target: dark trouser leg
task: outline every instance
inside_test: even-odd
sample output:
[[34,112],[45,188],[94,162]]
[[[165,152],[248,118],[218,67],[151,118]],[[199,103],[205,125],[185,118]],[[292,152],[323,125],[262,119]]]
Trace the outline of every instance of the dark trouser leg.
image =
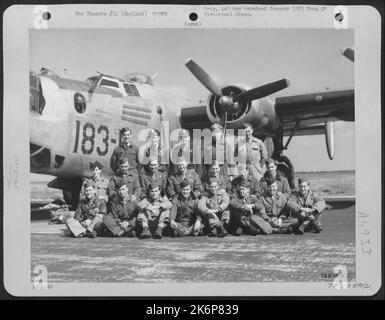
[[280,228],[282,232],[291,233],[298,225],[299,224],[298,219],[291,217],[286,218],[288,219],[283,220]]
[[238,230],[237,229],[241,227],[241,214],[239,211],[235,210],[230,210],[230,220],[228,226],[228,230],[230,233],[234,233]]
[[250,220],[251,225],[261,230],[265,234],[271,234],[273,231],[273,229],[269,222],[268,222],[264,219],[261,217],[257,215],[253,215]]
[[125,232],[111,216],[105,216],[103,220],[103,224],[107,231],[109,233],[113,236],[120,236]]

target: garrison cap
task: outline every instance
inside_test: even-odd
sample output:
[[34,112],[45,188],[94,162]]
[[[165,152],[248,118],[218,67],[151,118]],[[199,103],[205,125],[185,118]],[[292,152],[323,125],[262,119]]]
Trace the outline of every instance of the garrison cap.
[[148,192],[155,189],[160,188],[159,184],[154,182],[150,184],[149,184],[147,188],[147,190]]
[[92,170],[97,167],[101,170],[103,167],[103,165],[97,161],[93,161],[95,162],[90,162],[90,169]]
[[214,177],[210,177],[209,180],[209,184],[216,182],[219,183],[219,179]]
[[125,183],[123,179],[120,179],[116,181],[115,184],[115,188],[118,189],[119,189],[125,185]]
[[180,187],[180,188],[184,188],[188,186],[190,186],[190,181],[187,179],[185,179],[181,182]]
[[218,123],[213,123],[215,124],[212,124],[211,128],[210,126],[211,131],[214,131],[219,129],[223,131],[223,127]]

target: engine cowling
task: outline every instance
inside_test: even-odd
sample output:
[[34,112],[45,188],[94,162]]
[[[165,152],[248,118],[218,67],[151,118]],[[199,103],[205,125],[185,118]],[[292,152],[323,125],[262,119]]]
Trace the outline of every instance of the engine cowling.
[[[275,112],[274,102],[270,97],[266,97],[257,100],[244,102],[244,101],[234,103],[232,107],[228,109],[226,126],[230,129],[242,129],[244,123],[250,123],[253,127],[257,134],[270,134],[278,128],[279,124],[278,118]],[[211,123],[219,123],[225,111],[224,107],[219,103],[220,97],[210,93],[207,100],[206,112]],[[222,88],[223,95],[229,97],[237,95],[246,90],[245,86],[237,85],[229,85]]]

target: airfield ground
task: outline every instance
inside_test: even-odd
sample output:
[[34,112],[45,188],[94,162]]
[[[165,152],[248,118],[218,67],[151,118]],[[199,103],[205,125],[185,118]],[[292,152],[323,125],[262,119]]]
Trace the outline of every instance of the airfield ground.
[[[188,282],[212,282],[313,281],[331,281],[323,276],[333,274],[333,268],[338,265],[346,265],[351,279],[355,279],[355,202],[349,204],[341,203],[324,212],[322,220],[324,230],[319,234],[308,233],[302,236],[291,235],[249,236],[236,237],[230,236],[222,239],[205,237],[186,237],[181,239],[165,238],[158,240],[145,240],[122,238],[75,239],[63,236],[64,225],[48,225],[47,215],[41,220],[45,215],[35,211],[35,218],[31,222],[31,268],[37,265],[44,265],[48,268],[50,282],[127,282],[132,283],[147,282],[151,283]],[[313,189],[324,196],[354,196],[354,172],[340,172],[326,173],[301,173],[313,182]],[[54,199],[61,196],[58,190],[45,188],[43,182],[31,183],[31,199]]]
[[355,205],[348,208],[326,210],[323,217],[324,231],[319,234],[308,233],[302,236],[292,235],[248,236],[237,237],[231,236],[222,239],[205,237],[186,237],[181,239],[165,238],[158,240],[143,240],[127,238],[100,238],[94,239],[84,238],[76,239],[64,236],[61,230],[65,225],[48,225],[46,221],[32,221],[31,226],[32,269],[35,265],[46,265],[51,282],[128,282],[132,283],[143,282],[222,282],[299,281],[331,281],[323,277],[324,274],[332,274],[334,267],[341,264],[347,267],[350,278],[355,279],[355,224],[354,219]]

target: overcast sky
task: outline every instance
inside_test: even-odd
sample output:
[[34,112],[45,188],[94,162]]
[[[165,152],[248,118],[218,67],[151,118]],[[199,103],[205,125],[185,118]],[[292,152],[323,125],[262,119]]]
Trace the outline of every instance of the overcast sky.
[[[354,84],[353,63],[340,54],[341,47],[354,47],[352,30],[347,30],[239,29],[199,29],[195,30],[175,29],[122,29],[100,30],[96,29],[66,30],[47,29],[49,30],[31,30],[30,39],[30,70],[38,71],[44,66],[52,69],[61,76],[79,80],[83,80],[97,71],[118,76],[131,72],[143,72],[150,75],[159,74],[155,80],[155,86],[171,89],[178,95],[183,95],[195,101],[206,100],[208,92],[183,65],[187,58],[191,58],[207,71],[221,84],[242,83],[253,86],[284,78],[290,79],[290,87],[275,95],[282,96],[320,91],[353,88]],[[294,137],[286,154],[291,158],[297,171],[354,170],[354,123],[336,122],[335,158],[332,162],[328,159],[324,136]]]

